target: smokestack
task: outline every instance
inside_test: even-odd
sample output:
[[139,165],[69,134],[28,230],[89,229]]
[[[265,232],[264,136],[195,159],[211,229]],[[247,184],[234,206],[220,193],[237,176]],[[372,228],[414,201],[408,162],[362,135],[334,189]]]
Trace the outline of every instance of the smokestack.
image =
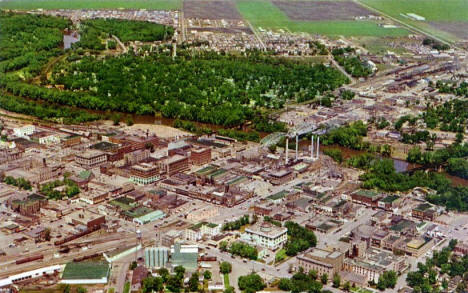
[[286,138],[286,143],[285,158],[285,163],[287,166],[288,162],[288,145],[289,137]]
[[316,156],[318,160],[319,157],[319,148],[320,138],[318,135],[317,140],[317,149]]
[[296,157],[295,155],[296,162],[298,159],[298,136],[296,133],[296,147],[295,145],[296,149]]
[[311,139],[311,145],[310,149],[311,159],[315,158],[314,157],[314,137],[312,134]]
[[43,166],[46,167],[47,165],[46,158],[43,158]]

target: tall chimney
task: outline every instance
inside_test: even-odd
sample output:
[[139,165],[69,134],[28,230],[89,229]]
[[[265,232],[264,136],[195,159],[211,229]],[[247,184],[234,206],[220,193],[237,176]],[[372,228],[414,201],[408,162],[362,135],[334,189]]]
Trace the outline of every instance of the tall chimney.
[[296,162],[298,159],[298,136],[296,133],[296,147],[295,145],[296,149],[296,157],[295,155]]
[[285,158],[285,163],[287,166],[288,162],[288,147],[289,137],[286,138],[286,143]]
[[315,158],[314,157],[314,135],[312,135],[311,138],[311,145],[310,149],[311,159]]
[[319,148],[320,138],[321,137],[317,136],[317,146],[316,157],[318,160],[319,156]]

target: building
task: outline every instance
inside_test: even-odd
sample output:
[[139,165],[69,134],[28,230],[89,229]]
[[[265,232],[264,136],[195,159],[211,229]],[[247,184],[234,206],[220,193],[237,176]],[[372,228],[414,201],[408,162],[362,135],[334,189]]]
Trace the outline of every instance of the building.
[[205,235],[212,237],[217,235],[220,234],[221,226],[216,224],[205,222],[201,222],[186,229],[185,232],[185,239],[193,241],[197,241],[199,240]]
[[141,265],[139,265],[132,271],[131,290],[130,289],[131,292],[140,290],[143,279],[147,278],[149,271],[148,273],[148,269]]
[[135,183],[141,185],[145,185],[150,184],[156,181],[160,178],[159,175],[159,167],[148,163],[141,163],[131,167],[130,174],[131,172],[130,180]]
[[370,190],[359,190],[356,192],[351,194],[352,201],[356,203],[362,204],[368,206],[374,207],[378,207],[378,204],[383,195],[377,192]]
[[168,261],[169,257],[169,249],[165,247],[149,247],[145,248],[145,264],[147,268],[160,268],[165,267]]
[[198,267],[198,246],[194,245],[182,245],[179,243],[175,243],[171,248],[171,263],[173,268],[179,266],[183,266],[187,271],[192,272],[196,271]]
[[373,282],[377,283],[380,276],[385,270],[380,266],[376,265],[360,259],[346,259],[343,264],[343,269],[347,271],[352,272],[365,277],[368,282],[374,281]]
[[275,250],[282,247],[287,240],[287,228],[275,226],[267,222],[258,223],[245,229],[245,232],[241,234],[241,240],[248,243],[270,249]]
[[147,223],[152,222],[165,217],[166,215],[165,213],[160,210],[156,210],[134,219],[133,218],[133,222],[138,224],[143,225]]
[[135,254],[141,249],[141,244],[139,244],[135,246],[122,247],[112,250],[113,251],[103,253],[104,258],[110,263],[111,263],[124,257],[128,255]]
[[297,267],[303,267],[305,274],[312,270],[316,271],[318,274],[320,276],[326,273],[330,277],[342,270],[344,259],[344,254],[338,251],[329,251],[317,248],[312,248],[302,255],[297,256]]
[[454,253],[457,255],[461,256],[468,255],[468,243],[459,241],[455,247],[454,249]]
[[15,128],[13,129],[14,135],[18,137],[22,137],[29,136],[33,134],[35,130],[35,126],[33,125],[26,125],[21,127]]
[[189,170],[189,158],[185,156],[177,155],[175,155],[165,160],[165,169],[169,177],[179,172],[181,172]]
[[92,229],[100,226],[105,223],[105,216],[97,214],[92,213],[86,210],[80,210],[82,211],[78,211],[68,214],[65,218],[66,222],[73,225],[81,225],[85,226],[89,229]]
[[191,164],[196,165],[202,165],[210,163],[212,158],[211,152],[211,148],[193,148],[190,153],[190,160]]
[[76,154],[75,158],[75,162],[82,167],[87,169],[97,167],[107,162],[107,156],[104,152],[96,150],[88,150],[82,153]]
[[437,212],[433,207],[433,206],[427,203],[422,203],[412,209],[412,216],[418,219],[423,220],[433,221],[437,216]]
[[278,171],[272,172],[268,174],[268,178],[271,184],[275,185],[279,185],[284,184],[290,181],[294,178],[294,174],[292,171],[288,170],[282,170]]
[[68,284],[107,284],[110,271],[110,264],[105,262],[91,262],[88,261],[84,262],[71,262],[66,264],[62,275],[62,279],[59,283]]
[[22,199],[13,199],[10,204],[12,210],[21,214],[21,215],[28,216],[32,216],[37,215],[41,208],[47,205],[48,201],[46,197],[36,194],[32,194]]
[[47,132],[42,132],[32,137],[38,139],[39,144],[46,144],[44,145],[56,144],[60,143],[60,139],[57,135]]

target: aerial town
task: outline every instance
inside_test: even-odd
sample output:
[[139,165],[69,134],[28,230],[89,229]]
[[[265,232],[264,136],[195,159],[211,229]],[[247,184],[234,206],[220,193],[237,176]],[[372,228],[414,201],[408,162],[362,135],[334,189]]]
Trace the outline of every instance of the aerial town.
[[[368,4],[385,0],[342,1],[264,1],[282,13],[277,26],[249,15],[260,1],[183,0],[178,8],[150,9],[126,7],[106,8],[43,8],[35,7],[17,8],[14,0],[0,1],[0,40],[0,213],[0,292],[100,292],[104,293],[153,292],[302,292],[409,293],[468,292],[468,19],[440,28],[433,34],[424,29],[431,21],[410,10],[395,16]],[[392,31],[391,36],[376,38],[295,30],[296,26],[327,19],[375,25],[375,31]]]

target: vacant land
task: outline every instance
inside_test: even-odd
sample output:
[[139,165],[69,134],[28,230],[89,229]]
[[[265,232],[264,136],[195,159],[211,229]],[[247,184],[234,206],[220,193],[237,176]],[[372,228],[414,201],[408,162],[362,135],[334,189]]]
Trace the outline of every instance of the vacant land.
[[182,0],[104,0],[4,0],[0,2],[0,8],[25,10],[36,9],[114,9],[143,9],[166,10],[173,10],[180,9]]
[[[438,37],[452,42],[458,38],[463,38],[464,34],[468,25],[468,1],[464,0],[414,0],[410,1],[402,0],[394,0],[390,1],[384,0],[358,0],[362,3],[383,13]],[[404,16],[408,13],[413,13],[424,17],[426,21],[416,21]]]
[[[253,26],[258,27],[275,30],[280,29],[293,32],[303,32],[317,34],[336,36],[340,35],[345,36],[400,36],[407,35],[408,31],[400,28],[384,28],[380,26],[375,22],[367,21],[337,20],[307,21],[296,21],[291,19],[276,6],[272,3],[268,1],[256,0],[251,1],[241,1],[237,2],[237,7],[244,18],[248,20]],[[296,1],[290,1],[291,5],[295,5]]]
[[283,11],[287,15],[289,19],[297,21],[312,21],[335,20],[352,20],[358,16],[365,16],[373,14],[372,12],[353,2],[349,1],[273,1],[273,3]]
[[242,19],[242,18],[232,1],[210,1],[196,0],[190,1],[184,1],[183,8],[184,13],[184,17],[189,18],[212,19],[223,19],[238,20]]

